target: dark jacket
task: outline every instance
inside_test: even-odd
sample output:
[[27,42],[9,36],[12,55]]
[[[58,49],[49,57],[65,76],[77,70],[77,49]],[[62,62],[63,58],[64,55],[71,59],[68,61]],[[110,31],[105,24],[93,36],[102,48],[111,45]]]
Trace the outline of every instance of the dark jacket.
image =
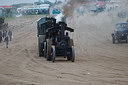
[[8,36],[6,36],[5,39],[5,41],[8,41]]
[[3,31],[3,36],[4,38],[7,34],[7,31]]
[[10,36],[12,36],[12,31],[9,31],[8,34]]

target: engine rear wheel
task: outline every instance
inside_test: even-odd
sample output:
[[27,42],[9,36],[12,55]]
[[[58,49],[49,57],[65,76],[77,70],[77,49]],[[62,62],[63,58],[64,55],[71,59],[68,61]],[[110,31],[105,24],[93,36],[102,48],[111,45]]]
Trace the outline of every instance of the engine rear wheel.
[[43,55],[43,43],[41,42],[41,38],[39,36],[38,41],[38,45],[39,57],[42,57]]
[[51,57],[53,64],[55,61],[56,51],[55,50],[55,46],[52,46],[51,51]]
[[72,52],[71,61],[74,62],[75,60],[75,50],[73,45],[72,47],[71,50],[72,48]]
[[73,39],[70,39],[69,41],[69,45],[70,47],[74,46],[74,44]]

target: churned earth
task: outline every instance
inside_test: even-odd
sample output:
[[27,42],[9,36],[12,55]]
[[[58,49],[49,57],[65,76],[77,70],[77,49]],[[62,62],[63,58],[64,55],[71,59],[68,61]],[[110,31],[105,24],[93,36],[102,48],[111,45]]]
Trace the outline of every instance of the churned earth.
[[12,29],[13,33],[13,40],[9,42],[9,49],[5,48],[5,44],[3,41],[0,45],[0,85],[127,85],[128,83],[128,44],[124,43],[118,44],[112,44],[111,36],[111,32],[112,34],[114,28],[114,24],[117,22],[121,22],[125,21],[123,19],[119,19],[113,18],[113,19],[105,13],[97,15],[84,15],[78,16],[76,15],[67,19],[68,26],[69,26],[75,29],[75,32],[70,34],[71,36],[74,40],[75,45],[76,59],[74,63],[70,62],[63,58],[57,58],[55,64],[50,61],[46,61],[46,59],[42,57],[38,57],[38,47],[37,28],[36,24],[38,19],[44,16],[40,16],[24,17],[11,20],[8,21],[9,25],[9,29]]

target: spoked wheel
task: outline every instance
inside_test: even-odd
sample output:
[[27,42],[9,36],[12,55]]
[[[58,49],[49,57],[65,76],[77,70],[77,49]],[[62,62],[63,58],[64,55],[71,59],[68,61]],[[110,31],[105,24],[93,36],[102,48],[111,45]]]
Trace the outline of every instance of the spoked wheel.
[[44,55],[45,59],[47,55],[47,45],[45,41],[44,43]]
[[50,60],[51,60],[51,46],[52,42],[51,39],[47,39],[47,50],[46,55],[47,61]]
[[74,46],[74,44],[73,39],[70,39],[69,42],[69,47],[72,48],[70,47]]
[[75,60],[75,50],[73,45],[71,49],[72,49],[71,61],[74,62]]
[[52,46],[51,49],[51,57],[53,64],[55,61],[56,51],[55,50],[55,46]]

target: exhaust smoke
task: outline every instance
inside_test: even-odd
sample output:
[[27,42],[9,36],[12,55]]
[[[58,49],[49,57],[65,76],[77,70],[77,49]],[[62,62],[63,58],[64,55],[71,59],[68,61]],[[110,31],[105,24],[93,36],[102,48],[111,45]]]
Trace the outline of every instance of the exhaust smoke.
[[[70,0],[62,4],[57,6],[57,9],[58,7],[61,11],[61,14],[56,15],[55,17],[57,20],[57,22],[60,21],[66,21],[66,18],[69,17],[73,16],[74,10],[80,5],[84,3],[84,4],[88,1],[86,0],[78,0],[80,1],[76,0]],[[63,19],[64,17],[64,20]]]
[[61,13],[56,16],[55,17],[57,23],[61,21],[63,20],[61,19],[65,16]]

